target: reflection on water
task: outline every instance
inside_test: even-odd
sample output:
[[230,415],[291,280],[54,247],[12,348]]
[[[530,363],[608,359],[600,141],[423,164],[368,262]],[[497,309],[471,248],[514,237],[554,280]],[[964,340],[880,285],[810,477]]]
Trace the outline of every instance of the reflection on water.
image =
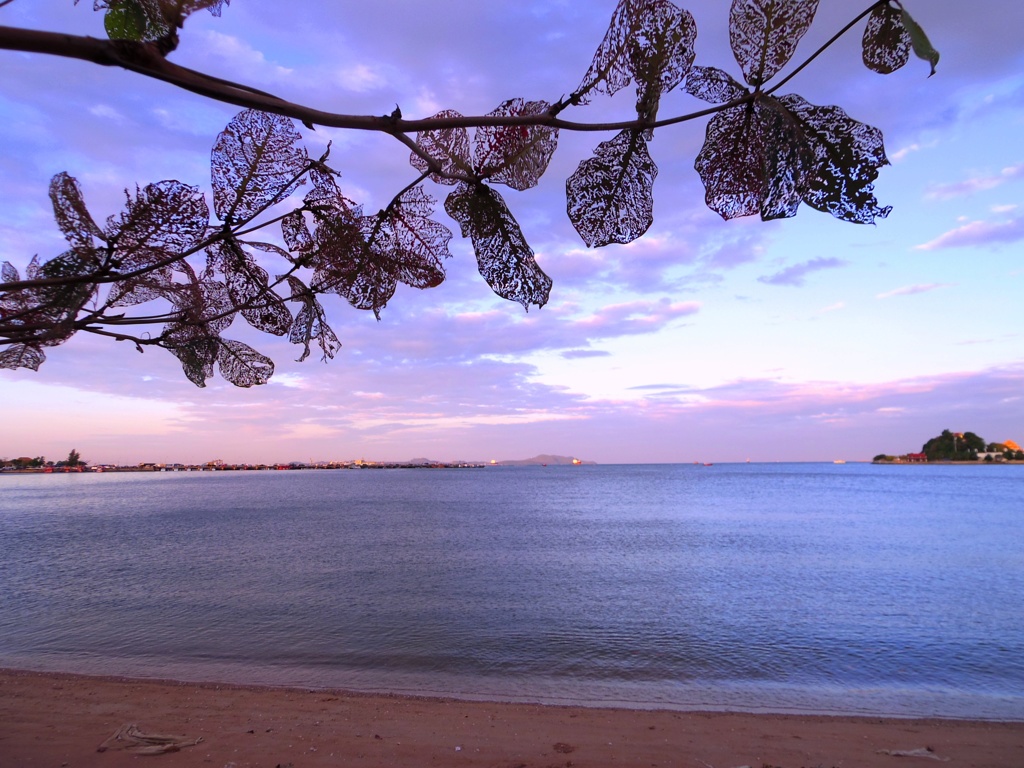
[[1024,473],[1019,467],[893,467],[778,464],[770,465],[556,467],[425,470],[2,477],[0,486],[0,665],[99,673],[431,693],[471,697],[660,706],[1024,718],[1024,554],[1024,521],[1019,513]]

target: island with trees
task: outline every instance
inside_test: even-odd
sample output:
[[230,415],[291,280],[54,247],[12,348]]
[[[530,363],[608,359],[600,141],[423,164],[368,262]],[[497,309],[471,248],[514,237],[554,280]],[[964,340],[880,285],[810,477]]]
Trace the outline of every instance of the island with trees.
[[984,462],[988,463],[1005,462],[1024,462],[1024,451],[1019,444],[1012,440],[1006,440],[1002,442],[987,442],[974,432],[955,432],[945,429],[939,435],[928,440],[922,447],[921,452],[898,455],[878,454],[873,459],[873,463],[890,463],[913,464],[949,462]]

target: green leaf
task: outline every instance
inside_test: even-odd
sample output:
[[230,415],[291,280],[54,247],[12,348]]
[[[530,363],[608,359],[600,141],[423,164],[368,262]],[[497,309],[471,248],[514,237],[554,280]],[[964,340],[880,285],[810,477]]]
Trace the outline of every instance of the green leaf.
[[110,5],[104,18],[105,29],[110,39],[140,41],[144,38],[147,27],[147,17],[141,6],[133,0],[123,0],[125,1]]
[[914,53],[920,58],[930,63],[931,69],[929,77],[935,74],[940,55],[932,46],[925,32],[910,15],[905,9],[901,8],[902,19],[904,27],[909,32]]

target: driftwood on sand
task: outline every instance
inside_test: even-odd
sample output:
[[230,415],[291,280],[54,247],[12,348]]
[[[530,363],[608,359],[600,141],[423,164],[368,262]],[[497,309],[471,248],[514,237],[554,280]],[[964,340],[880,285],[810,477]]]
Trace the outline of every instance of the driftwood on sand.
[[123,725],[97,747],[97,752],[104,752],[111,748],[128,750],[136,754],[147,755],[155,755],[179,751],[184,747],[196,745],[202,741],[202,736],[191,740],[184,736],[143,733],[134,722]]

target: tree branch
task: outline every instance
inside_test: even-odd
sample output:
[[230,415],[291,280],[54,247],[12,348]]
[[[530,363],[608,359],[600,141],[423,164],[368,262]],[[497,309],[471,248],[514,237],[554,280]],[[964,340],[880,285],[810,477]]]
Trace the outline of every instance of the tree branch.
[[167,61],[154,44],[128,41],[114,41],[42,31],[0,26],[0,49],[39,53],[83,60],[103,66],[116,66],[217,101],[293,118],[305,123],[345,129],[373,131],[398,135],[422,131],[461,127],[506,126],[543,126],[578,132],[606,132],[637,128],[652,129],[693,119],[720,111],[730,105],[718,105],[696,112],[654,122],[636,120],[600,123],[586,123],[563,120],[550,113],[510,116],[493,115],[414,119],[332,113],[293,103],[262,91],[203,74]]

